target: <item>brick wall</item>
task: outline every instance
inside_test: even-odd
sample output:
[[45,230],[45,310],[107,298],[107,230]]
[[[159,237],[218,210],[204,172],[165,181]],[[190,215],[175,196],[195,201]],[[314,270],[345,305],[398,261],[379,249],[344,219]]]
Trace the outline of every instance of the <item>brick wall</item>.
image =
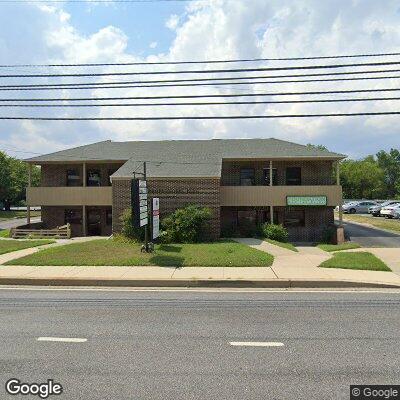
[[124,211],[131,208],[131,180],[113,180],[112,185],[112,232],[116,233],[120,232],[122,228],[121,217]]
[[[301,167],[302,185],[332,185],[335,181],[333,177],[333,161],[273,161],[273,169],[277,168],[277,175],[278,185],[286,185],[286,167]],[[255,168],[255,185],[264,185],[263,176],[263,168],[269,168],[269,161],[223,161],[222,166],[222,172],[221,185],[228,186],[235,186],[240,185],[240,168]]]
[[[274,222],[278,224],[284,224],[285,214],[289,209],[294,210],[305,210],[305,226],[299,227],[288,227],[289,241],[308,242],[314,242],[321,241],[327,227],[334,223],[334,213],[332,207],[274,207]],[[252,211],[256,219],[257,223],[269,222],[269,207],[221,207],[221,219],[222,231],[229,233],[235,232],[240,234],[240,229],[238,224],[237,211]]]
[[[220,234],[220,205],[219,194],[220,180],[216,178],[212,179],[148,179],[149,197],[160,197],[160,219],[176,210],[190,204],[194,204],[204,206],[210,208],[214,214],[209,225],[209,234],[212,239],[218,238]],[[113,180],[113,232],[119,232],[121,229],[120,217],[125,209],[130,207],[130,196],[131,184],[129,180]]]
[[[82,163],[77,164],[65,164],[61,165],[57,164],[45,164],[41,166],[41,186],[47,187],[62,186],[66,186],[67,182],[67,171],[73,169],[78,173],[79,177],[78,183],[81,187],[83,183],[82,176],[83,172],[83,168]],[[86,164],[86,171],[93,170],[99,170],[101,177],[101,186],[110,186],[109,175],[110,172],[115,172],[123,163],[109,163],[107,164]]]
[[[42,222],[46,228],[51,229],[61,226],[65,224],[65,209],[73,209],[78,211],[82,216],[82,207],[50,206],[42,206],[41,209]],[[71,232],[72,236],[83,236],[82,226],[81,224],[71,224]]]

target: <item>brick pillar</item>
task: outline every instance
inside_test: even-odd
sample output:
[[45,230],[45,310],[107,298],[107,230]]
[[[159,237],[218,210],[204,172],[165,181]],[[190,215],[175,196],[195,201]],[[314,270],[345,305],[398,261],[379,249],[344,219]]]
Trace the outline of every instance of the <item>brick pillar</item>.
[[118,180],[114,179],[112,181],[112,232],[117,233],[121,232],[122,227],[121,218],[124,211],[131,208],[131,179]]

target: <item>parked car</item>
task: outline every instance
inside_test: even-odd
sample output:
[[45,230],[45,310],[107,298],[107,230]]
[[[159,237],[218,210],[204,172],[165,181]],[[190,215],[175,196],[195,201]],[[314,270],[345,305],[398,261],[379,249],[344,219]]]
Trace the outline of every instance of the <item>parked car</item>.
[[368,211],[370,207],[378,205],[378,203],[374,201],[369,200],[366,200],[362,201],[356,201],[344,204],[343,207],[343,212],[352,214],[359,213],[368,213]]
[[374,216],[381,216],[381,214],[380,212],[383,207],[392,206],[390,205],[400,204],[400,201],[398,200],[389,200],[374,206],[371,206],[368,211],[368,213],[372,214]]
[[395,218],[398,214],[400,211],[400,204],[393,204],[395,205],[390,205],[382,208],[380,212],[381,214],[387,218]]

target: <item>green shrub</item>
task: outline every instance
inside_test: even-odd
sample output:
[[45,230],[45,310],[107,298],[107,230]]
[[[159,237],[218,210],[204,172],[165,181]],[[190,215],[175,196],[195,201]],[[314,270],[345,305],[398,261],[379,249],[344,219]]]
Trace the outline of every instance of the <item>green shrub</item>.
[[206,240],[207,226],[212,216],[211,209],[194,205],[190,205],[186,207],[176,210],[175,212],[164,218],[161,222],[162,233],[160,239],[164,243],[194,243],[204,241]]
[[287,242],[288,238],[288,233],[287,229],[280,224],[275,224],[265,223],[262,230],[265,237],[265,238],[281,242]]
[[122,227],[121,234],[125,237],[129,239],[137,242],[145,240],[144,239],[144,228],[139,228],[135,227],[133,223],[132,212],[130,209],[126,209],[123,213],[120,219],[122,224]]
[[322,243],[327,244],[335,244],[335,236],[337,227],[331,225],[323,229],[322,236]]

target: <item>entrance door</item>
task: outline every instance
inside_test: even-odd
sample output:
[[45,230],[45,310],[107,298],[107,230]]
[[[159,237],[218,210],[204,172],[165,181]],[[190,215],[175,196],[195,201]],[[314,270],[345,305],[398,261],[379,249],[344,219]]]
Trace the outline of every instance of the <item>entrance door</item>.
[[91,209],[93,210],[88,210],[87,221],[88,236],[100,236],[101,234],[101,210],[95,209]]

